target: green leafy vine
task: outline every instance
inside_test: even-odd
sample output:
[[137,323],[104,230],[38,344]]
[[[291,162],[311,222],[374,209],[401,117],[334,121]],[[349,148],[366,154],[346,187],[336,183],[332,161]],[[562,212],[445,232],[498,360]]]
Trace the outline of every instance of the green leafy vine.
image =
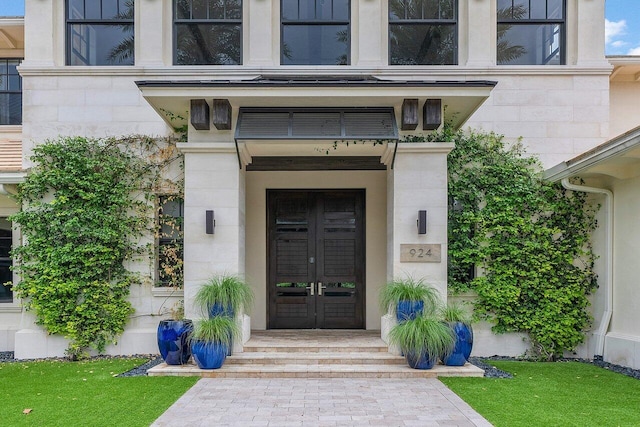
[[584,333],[591,324],[588,296],[597,286],[590,236],[595,227],[595,207],[588,205],[586,194],[567,191],[558,184],[544,181],[541,175],[541,166],[535,157],[526,157],[522,143],[507,145],[502,137],[492,133],[453,131],[446,128],[429,136],[430,141],[455,141],[455,148],[448,157],[449,181],[449,287],[455,292],[474,290],[478,296],[474,306],[476,315],[494,322],[493,330],[498,333],[514,331],[527,333],[531,341],[531,357],[553,359],[575,349],[584,339]]
[[130,285],[144,281],[143,275],[131,271],[135,262],[150,257],[153,245],[143,243],[159,232],[154,213],[156,193],[182,194],[182,155],[177,151],[174,138],[131,137],[95,139],[71,137],[48,141],[36,147],[31,158],[34,164],[24,183],[20,185],[17,198],[24,209],[10,218],[19,225],[25,242],[11,252],[22,281],[13,288],[29,309],[35,313],[37,320],[50,334],[60,334],[69,339],[68,355],[74,359],[83,357],[90,347],[101,352],[122,333],[133,309],[128,299]]

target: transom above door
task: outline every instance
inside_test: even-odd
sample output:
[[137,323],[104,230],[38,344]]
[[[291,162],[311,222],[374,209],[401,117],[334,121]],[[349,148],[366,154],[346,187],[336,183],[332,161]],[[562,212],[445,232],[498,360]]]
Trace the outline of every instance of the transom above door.
[[268,296],[269,328],[344,328],[355,329],[364,328],[365,257],[364,234],[364,190],[341,190],[337,191],[321,190],[268,190]]

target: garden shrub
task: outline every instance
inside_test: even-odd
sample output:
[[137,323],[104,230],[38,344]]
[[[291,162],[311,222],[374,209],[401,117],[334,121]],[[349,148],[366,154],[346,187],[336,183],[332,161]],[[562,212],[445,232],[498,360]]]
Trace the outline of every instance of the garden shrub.
[[35,147],[31,159],[34,164],[24,183],[20,184],[17,198],[23,210],[12,216],[23,234],[24,244],[12,251],[21,280],[14,289],[27,308],[35,313],[37,322],[51,334],[59,334],[71,340],[67,352],[72,359],[82,357],[90,347],[101,352],[122,333],[133,309],[127,298],[130,286],[143,280],[142,276],[128,270],[126,266],[137,257],[150,256],[151,247],[142,243],[145,237],[149,241],[157,230],[155,224],[155,194],[159,191],[180,192],[180,184],[166,179],[163,175],[173,163],[182,161],[173,140],[134,136],[121,138],[93,139],[69,137],[48,141]]
[[[448,157],[449,181],[449,288],[455,292],[474,290],[478,296],[475,305],[475,315],[493,322],[493,330],[498,333],[510,331],[524,332],[530,337],[532,355],[537,358],[552,359],[576,348],[584,339],[584,334],[592,320],[588,311],[588,296],[597,286],[590,236],[595,227],[595,208],[588,205],[586,193],[566,191],[559,183],[550,183],[543,180],[539,161],[534,157],[527,157],[520,142],[508,146],[501,136],[490,133],[467,131],[454,132],[447,128],[443,132],[431,135],[429,139],[455,142],[455,148]],[[479,275],[469,273],[478,268]]]

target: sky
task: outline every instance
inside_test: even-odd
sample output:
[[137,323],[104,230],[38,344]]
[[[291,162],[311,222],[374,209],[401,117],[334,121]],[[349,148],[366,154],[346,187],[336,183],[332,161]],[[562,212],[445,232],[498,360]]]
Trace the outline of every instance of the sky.
[[[606,44],[606,55],[640,55],[640,0],[606,0],[606,18],[605,22]],[[0,16],[20,16],[24,15],[24,0],[0,0]]]

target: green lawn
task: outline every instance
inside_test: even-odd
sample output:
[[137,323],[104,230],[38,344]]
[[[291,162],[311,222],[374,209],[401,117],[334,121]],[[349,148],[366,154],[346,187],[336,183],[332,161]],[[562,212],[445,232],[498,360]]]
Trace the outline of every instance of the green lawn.
[[482,415],[497,427],[504,426],[512,427],[517,426],[595,426],[599,427],[612,426],[640,426],[640,380],[635,379],[594,366],[578,362],[550,363],[495,361],[490,363],[497,367],[514,375],[514,379],[460,378],[441,378],[444,383]]
[[[5,426],[148,426],[198,380],[193,377],[128,377],[119,378],[113,377],[146,361],[139,359],[109,359],[83,362],[68,362],[52,361],[21,363],[0,363],[0,425]],[[32,409],[29,414],[22,413],[26,409]]]

